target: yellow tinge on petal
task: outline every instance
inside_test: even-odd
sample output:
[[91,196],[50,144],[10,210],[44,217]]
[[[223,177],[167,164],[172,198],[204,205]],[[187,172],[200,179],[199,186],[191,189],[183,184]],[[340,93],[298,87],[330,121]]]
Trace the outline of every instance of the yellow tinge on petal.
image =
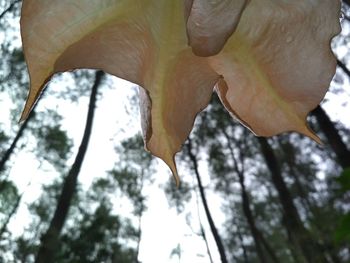
[[30,91],[21,119],[26,118],[48,80],[56,73],[82,68],[100,69],[141,86],[140,97],[142,124],[146,148],[165,161],[179,182],[174,158],[191,131],[196,114],[206,107],[215,86],[223,103],[229,112],[258,135],[269,136],[286,131],[297,131],[317,139],[306,126],[306,115],[322,100],[335,70],[335,59],[330,49],[331,38],[340,31],[339,22],[340,0],[297,0],[293,1],[263,0],[233,0],[211,1],[189,0],[178,1],[160,0],[23,0],[21,22],[21,30],[24,52],[30,76]]
[[179,151],[191,130],[196,114],[208,104],[213,88],[219,77],[208,65],[204,59],[194,56],[187,44],[186,28],[183,13],[184,7],[182,1],[175,1],[131,0],[127,1],[113,0],[81,0],[72,2],[67,0],[58,1],[50,0],[24,0],[21,19],[23,44],[31,80],[31,87],[26,106],[22,115],[24,119],[36,101],[46,82],[53,74],[80,68],[101,69],[109,73],[142,86],[145,90],[148,98],[141,111],[150,111],[143,117],[149,119],[143,121],[146,147],[155,155],[163,159],[175,175],[177,174],[174,158],[175,153]]
[[262,136],[270,136],[287,131],[297,131],[319,141],[306,125],[306,115],[318,105],[325,95],[335,71],[336,61],[330,47],[330,41],[340,30],[339,21],[340,1],[331,0],[307,1],[303,0],[288,2],[284,1],[252,0],[243,13],[239,25],[221,53],[216,56],[209,58],[211,65],[216,72],[223,75],[225,82],[221,82],[217,89],[220,97],[227,109],[247,126],[256,134]]

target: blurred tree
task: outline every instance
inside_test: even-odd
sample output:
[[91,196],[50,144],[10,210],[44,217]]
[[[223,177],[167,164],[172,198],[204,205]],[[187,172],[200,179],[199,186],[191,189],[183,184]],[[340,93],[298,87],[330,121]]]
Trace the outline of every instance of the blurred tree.
[[57,247],[59,243],[59,237],[66,219],[72,199],[76,189],[78,176],[86,153],[91,133],[96,101],[98,89],[101,83],[104,74],[101,70],[96,73],[95,81],[92,87],[87,118],[83,136],[76,158],[66,178],[65,179],[60,197],[58,201],[56,209],[47,232],[43,235],[40,249],[36,258],[35,262],[51,262],[57,251]]
[[325,134],[326,137],[328,142],[335,153],[337,157],[337,159],[339,163],[344,169],[348,167],[350,167],[350,151],[347,147],[340,135],[338,130],[324,110],[321,106],[318,106],[312,113],[316,118],[320,127],[321,131]]
[[195,174],[201,199],[205,212],[210,228],[212,234],[216,243],[220,256],[221,262],[224,263],[228,263],[228,260],[226,254],[225,248],[223,244],[222,239],[218,231],[216,226],[212,215],[210,211],[205,192],[201,179],[199,172],[197,158],[196,160],[196,156],[192,151],[192,143],[190,138],[188,138],[188,140],[186,144],[189,159],[191,162],[193,171]]

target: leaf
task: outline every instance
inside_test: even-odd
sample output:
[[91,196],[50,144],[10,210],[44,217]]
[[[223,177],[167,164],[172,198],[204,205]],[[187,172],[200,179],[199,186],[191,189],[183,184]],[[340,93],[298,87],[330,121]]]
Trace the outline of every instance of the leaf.
[[339,32],[340,1],[330,0],[297,0],[292,2],[264,0],[241,1],[237,0],[211,1],[188,0],[180,1],[158,0],[24,0],[22,6],[21,29],[24,50],[31,81],[31,88],[21,119],[26,118],[45,85],[53,74],[80,68],[101,69],[109,73],[137,84],[142,87],[140,91],[142,119],[146,147],[155,155],[163,159],[177,177],[174,157],[189,134],[196,114],[207,106],[215,84],[221,100],[227,109],[258,135],[268,136],[287,131],[298,131],[318,140],[308,129],[305,123],[306,116],[322,99],[334,74],[336,63],[329,44],[333,36]]
[[350,167],[345,169],[344,170],[336,180],[340,185],[341,186],[341,190],[345,193],[345,192],[350,191]]
[[335,240],[338,242],[350,242],[350,213],[348,213],[344,215],[339,219],[339,223],[334,234]]

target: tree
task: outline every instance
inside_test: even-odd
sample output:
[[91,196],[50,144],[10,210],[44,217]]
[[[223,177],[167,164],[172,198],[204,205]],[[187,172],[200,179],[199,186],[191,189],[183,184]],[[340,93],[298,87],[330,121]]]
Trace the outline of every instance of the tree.
[[227,263],[228,261],[223,243],[216,227],[212,216],[210,212],[204,189],[201,180],[198,168],[198,164],[195,155],[192,151],[192,145],[191,140],[189,137],[187,144],[188,157],[192,163],[193,169],[194,172],[197,180],[198,186],[199,191],[201,199],[210,228],[215,240],[217,247],[218,248],[221,260],[222,263]]
[[272,181],[278,192],[280,201],[283,207],[285,224],[292,241],[297,248],[301,250],[307,262],[329,262],[325,256],[323,255],[323,251],[319,245],[305,228],[301,220],[289,191],[283,178],[281,172],[279,165],[272,148],[271,147],[266,139],[261,137],[256,138],[260,144],[261,150],[267,165],[271,173]]
[[[262,262],[278,262],[277,256],[262,233],[255,224],[255,217],[251,207],[249,194],[245,184],[245,173],[250,173],[249,164],[250,159],[254,158],[255,153],[252,145],[247,142],[253,140],[253,137],[236,125],[234,125],[228,116],[218,107],[217,98],[212,101],[207,112],[199,120],[198,127],[195,129],[196,139],[203,149],[208,151],[209,166],[211,174],[216,186],[216,190],[221,192],[226,200],[231,203],[237,202],[236,206],[232,206],[227,209],[237,210],[240,205],[242,207],[238,210],[244,215],[241,215],[247,224],[248,230],[254,241],[254,252],[256,252],[258,257],[257,261]],[[243,252],[240,256],[244,257],[246,262],[253,261],[254,256],[247,252],[247,249],[243,243],[242,230],[238,230],[234,235],[241,237],[239,241]],[[239,183],[241,195],[241,202],[238,203],[234,193],[237,191],[235,183]],[[238,225],[238,219],[234,219],[235,224]],[[232,212],[233,216],[237,216],[237,212]],[[221,139],[216,140],[213,135]],[[236,260],[240,262],[236,255]],[[230,239],[229,243],[232,243]]]
[[40,249],[36,258],[36,262],[51,262],[55,254],[57,246],[59,242],[59,236],[67,216],[71,201],[76,189],[77,181],[81,166],[83,162],[91,133],[93,120],[98,88],[100,86],[104,73],[99,70],[96,74],[95,81],[92,87],[88,112],[84,133],[80,147],[75,160],[64,182],[61,194],[53,217],[47,232],[43,235]]
[[350,167],[350,151],[347,147],[340,135],[337,129],[321,106],[318,106],[312,113],[316,118],[321,130],[325,135],[328,141],[328,142],[335,153],[339,162],[339,163],[343,168],[344,169],[348,167]]

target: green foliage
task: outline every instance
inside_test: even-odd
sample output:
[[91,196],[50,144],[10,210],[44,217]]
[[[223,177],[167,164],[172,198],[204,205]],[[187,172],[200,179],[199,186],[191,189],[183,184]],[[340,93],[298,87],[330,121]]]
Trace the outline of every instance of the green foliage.
[[349,213],[345,215],[340,219],[340,222],[337,228],[335,233],[335,237],[336,241],[341,242],[347,242],[349,245],[350,241],[350,213]]
[[[339,217],[338,225],[334,235],[336,241],[339,242],[345,242],[349,244],[350,244],[350,212],[347,213],[340,218]],[[348,196],[348,195],[350,191],[350,168],[346,168],[337,179],[337,181],[341,187],[341,191],[342,191],[344,196]]]
[[0,181],[0,223],[2,223],[3,216],[7,215],[10,211],[17,201],[18,197],[19,199],[19,194],[17,188],[13,182],[7,180],[4,180]]
[[337,181],[340,185],[341,186],[341,190],[345,193],[345,192],[350,191],[350,168],[346,168],[337,179]]
[[110,214],[111,208],[107,203],[101,203],[92,213],[84,212],[82,219],[76,222],[72,228],[68,229],[66,233],[61,238],[62,246],[55,262],[69,263],[80,262],[84,263],[103,262],[132,262],[135,257],[135,251],[122,247],[118,239],[122,226],[121,219],[117,216]]
[[186,208],[186,204],[190,201],[192,197],[192,192],[196,190],[188,183],[186,181],[182,181],[179,187],[176,186],[173,181],[170,181],[166,184],[164,189],[167,197],[168,202],[170,207],[175,207],[178,213],[180,214],[184,212]]

